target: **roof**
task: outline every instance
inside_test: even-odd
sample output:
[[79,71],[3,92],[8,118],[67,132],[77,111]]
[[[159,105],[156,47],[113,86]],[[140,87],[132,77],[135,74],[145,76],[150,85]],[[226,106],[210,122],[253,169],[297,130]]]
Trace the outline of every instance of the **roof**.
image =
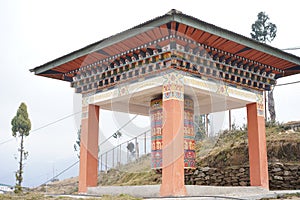
[[15,187],[7,184],[4,184],[0,183],[0,186],[5,187],[12,188]]
[[153,19],[125,31],[99,41],[63,56],[30,70],[37,75],[58,79],[71,82],[73,75],[69,73],[82,67],[90,65],[100,60],[112,59],[113,56],[137,47],[166,36],[172,33],[173,34],[184,36],[192,39],[199,43],[204,44],[235,55],[258,62],[276,69],[276,78],[287,76],[300,73],[300,58],[292,54],[283,51],[266,44],[260,43],[252,39],[205,22],[191,16],[184,14],[174,9],[164,15]]

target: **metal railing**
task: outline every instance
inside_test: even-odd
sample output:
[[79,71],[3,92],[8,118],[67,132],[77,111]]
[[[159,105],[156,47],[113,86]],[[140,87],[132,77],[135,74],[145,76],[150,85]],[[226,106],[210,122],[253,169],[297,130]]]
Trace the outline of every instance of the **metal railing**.
[[145,155],[151,152],[151,134],[150,129],[126,141],[107,151],[99,155],[99,170],[102,171],[106,171],[112,168],[115,168],[128,163],[134,161],[138,160],[141,156]]

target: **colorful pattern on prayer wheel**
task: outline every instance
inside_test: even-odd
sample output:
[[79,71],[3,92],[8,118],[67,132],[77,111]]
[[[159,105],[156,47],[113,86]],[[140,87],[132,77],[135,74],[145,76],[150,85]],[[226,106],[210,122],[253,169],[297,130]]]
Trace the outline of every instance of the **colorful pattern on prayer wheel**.
[[[157,170],[162,169],[162,155],[163,139],[162,135],[163,121],[162,99],[153,99],[151,102],[150,114],[151,118],[151,168]],[[184,100],[184,169],[195,169],[195,144],[194,121],[194,104],[192,99],[186,98]]]

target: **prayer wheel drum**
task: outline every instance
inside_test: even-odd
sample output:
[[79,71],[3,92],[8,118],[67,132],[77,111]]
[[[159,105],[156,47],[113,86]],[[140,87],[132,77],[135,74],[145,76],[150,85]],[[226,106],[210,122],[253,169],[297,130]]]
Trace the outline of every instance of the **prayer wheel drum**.
[[[150,108],[151,124],[151,168],[158,171],[162,170],[162,155],[163,139],[162,135],[163,123],[163,113],[162,104],[163,102],[161,98],[152,99]],[[194,121],[194,104],[192,99],[185,97],[184,102],[184,166],[185,170],[191,169],[195,169],[195,144]]]

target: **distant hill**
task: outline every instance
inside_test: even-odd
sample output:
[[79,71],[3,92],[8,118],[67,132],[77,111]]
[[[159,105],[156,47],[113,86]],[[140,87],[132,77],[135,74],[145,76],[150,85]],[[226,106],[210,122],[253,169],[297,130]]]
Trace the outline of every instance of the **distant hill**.
[[38,187],[33,189],[33,191],[42,193],[53,194],[73,194],[77,193],[78,187],[78,177],[72,177],[74,178],[70,178],[59,181],[49,182],[48,184],[44,184]]

